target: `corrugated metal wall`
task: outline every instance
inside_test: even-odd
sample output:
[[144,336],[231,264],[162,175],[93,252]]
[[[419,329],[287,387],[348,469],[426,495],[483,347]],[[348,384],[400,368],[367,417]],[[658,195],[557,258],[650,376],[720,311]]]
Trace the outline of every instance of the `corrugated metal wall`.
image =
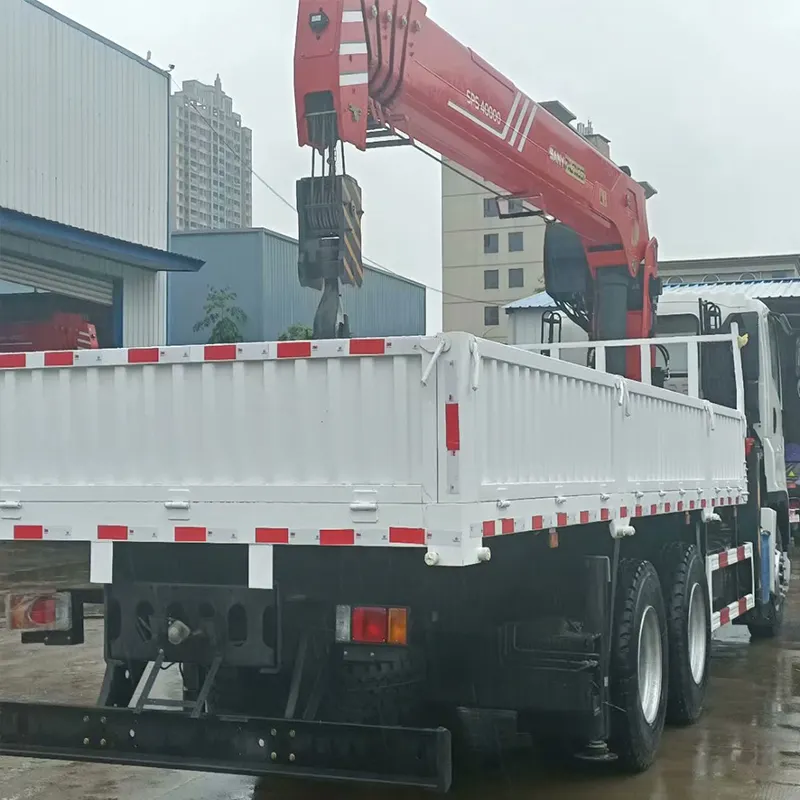
[[[320,296],[318,292],[300,287],[297,278],[297,243],[289,238],[263,230],[245,231],[183,232],[172,234],[172,248],[175,252],[204,259],[205,265],[197,274],[177,273],[168,276],[168,341],[172,344],[201,343],[207,341],[208,333],[195,333],[191,328],[203,315],[202,309],[209,287],[232,289],[237,295],[237,302],[249,317],[243,331],[246,341],[274,340],[293,323],[311,325]],[[367,268],[363,287],[359,290],[345,286],[343,293],[343,306],[350,319],[352,333],[358,337],[425,334],[425,289],[417,284]]]
[[30,0],[0,0],[0,176],[0,205],[102,234],[163,249],[168,246],[169,76]]
[[166,304],[166,295],[167,273],[153,273],[128,267],[122,291],[122,341],[124,347],[153,346],[161,345],[167,341]]
[[240,233],[172,233],[172,250],[178,253],[201,258],[206,262],[198,273],[173,273],[168,278],[168,318],[167,339],[170,344],[196,344],[208,341],[208,333],[192,331],[193,325],[203,317],[203,308],[210,286],[220,290],[229,287],[237,294],[237,303],[248,316],[242,332],[247,341],[261,340],[262,320],[262,265],[264,256],[263,233],[256,231],[244,231]]

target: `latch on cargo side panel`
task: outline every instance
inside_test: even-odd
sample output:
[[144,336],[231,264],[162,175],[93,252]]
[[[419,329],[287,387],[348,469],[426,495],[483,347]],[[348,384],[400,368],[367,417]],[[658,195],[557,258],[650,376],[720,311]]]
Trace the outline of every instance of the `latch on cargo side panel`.
[[[448,338],[440,333],[436,338],[437,344],[432,353],[431,357],[426,366],[421,377],[421,383],[423,386],[427,385],[429,379],[442,353],[447,352],[450,348],[450,342]],[[425,342],[423,342],[420,348],[425,349]]]
[[170,490],[168,494],[169,499],[164,502],[164,506],[167,511],[167,518],[171,520],[188,520],[190,513],[190,492],[187,490]]
[[19,490],[3,489],[0,492],[0,519],[15,520],[21,519],[22,513],[22,508],[21,493]]

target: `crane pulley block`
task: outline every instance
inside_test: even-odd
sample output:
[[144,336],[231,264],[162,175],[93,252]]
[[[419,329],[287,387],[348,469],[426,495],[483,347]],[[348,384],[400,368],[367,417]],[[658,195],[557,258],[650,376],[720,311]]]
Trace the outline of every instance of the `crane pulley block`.
[[298,276],[302,286],[322,290],[326,280],[339,279],[342,283],[360,287],[363,281],[363,270],[361,236],[362,199],[360,186],[354,178],[346,174],[305,177],[296,183],[299,243]]

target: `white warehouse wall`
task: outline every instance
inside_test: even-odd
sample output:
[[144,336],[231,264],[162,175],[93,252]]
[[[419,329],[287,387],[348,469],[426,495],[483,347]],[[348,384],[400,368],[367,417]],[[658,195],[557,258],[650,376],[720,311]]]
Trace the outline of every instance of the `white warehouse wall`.
[[1,0],[0,7],[0,145],[3,158],[0,206],[136,243],[164,249],[168,246],[169,76],[137,58],[25,0]]
[[[170,148],[169,117],[170,76],[146,61],[43,6],[35,0],[0,0],[0,206],[115,238],[164,250],[169,246],[169,194]],[[136,276],[130,289],[124,293],[125,344],[157,344],[166,341],[166,276],[144,273]],[[155,307],[136,307],[139,300]]]
[[131,347],[153,346],[166,344],[166,292],[167,274],[150,272],[128,268],[129,275],[124,282],[122,305],[123,326],[122,337],[124,346]]

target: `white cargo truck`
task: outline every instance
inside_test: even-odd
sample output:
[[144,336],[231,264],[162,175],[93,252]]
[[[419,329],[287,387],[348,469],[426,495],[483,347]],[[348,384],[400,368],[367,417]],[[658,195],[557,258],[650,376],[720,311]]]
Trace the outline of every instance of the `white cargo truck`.
[[[775,635],[788,576],[785,495],[775,461],[780,434],[769,356],[770,318],[749,310],[696,312],[703,325],[655,340],[659,246],[649,229],[645,205],[656,190],[593,146],[561,102],[539,103],[428,17],[422,2],[389,7],[350,0],[298,0],[294,69],[298,143],[309,148],[311,175],[297,182],[299,281],[323,292],[311,341],[0,355],[0,540],[90,542],[93,592],[18,593],[7,600],[9,621],[27,643],[82,644],[86,601],[103,602],[105,676],[94,707],[0,700],[0,754],[449,788],[453,752],[492,750],[511,732],[591,761],[615,760],[627,771],[644,771],[655,759],[666,720],[684,725],[698,719],[706,702],[711,631],[741,621],[757,635]],[[591,337],[591,366],[560,359],[570,344],[532,352],[458,333],[427,337],[337,340],[340,284],[362,285],[361,188],[344,167],[347,144],[362,150],[415,144],[428,147],[496,187],[461,199],[482,204],[485,217],[543,217],[545,287]],[[155,677],[170,664],[181,672],[183,697],[154,698]],[[484,235],[485,252],[498,252],[498,228]],[[667,360],[685,365],[681,377],[667,372]]]
[[[446,789],[451,781],[451,736],[485,748],[505,724],[591,759],[618,758],[626,769],[642,770],[654,759],[665,720],[695,721],[704,706],[711,630],[740,619],[759,632],[775,632],[787,562],[775,563],[782,534],[757,478],[768,446],[748,430],[748,349],[758,348],[756,319],[741,315],[751,339],[744,346],[735,321],[708,335],[678,335],[662,340],[671,353],[684,352],[687,394],[655,386],[649,368],[642,383],[603,371],[607,351],[623,342],[593,343],[595,369],[459,333],[427,337],[152,348],[0,357],[0,541],[91,542],[91,578],[102,590],[10,595],[8,618],[27,643],[81,644],[86,601],[105,603],[105,675],[96,707],[0,701],[0,753],[197,769],[390,782]],[[183,675],[184,694],[171,711],[151,695],[156,674],[170,663]],[[731,368],[726,394],[704,398],[711,353]],[[648,364],[651,341],[625,341]]]
[[[777,517],[779,551],[788,552],[791,536],[797,537],[800,526],[800,321],[800,279],[783,280],[666,286],[658,306],[657,372],[666,387],[685,394],[689,389],[686,349],[668,344],[663,337],[719,332],[736,323],[748,342],[742,354],[749,445],[759,448],[759,489],[762,504],[772,509]],[[510,305],[512,344],[538,352],[546,352],[576,363],[591,363],[593,357],[584,331],[561,312],[549,295],[543,294]],[[700,373],[704,382],[701,393],[709,400],[731,406],[734,401],[734,366],[727,357],[719,357],[712,347],[705,347]]]

